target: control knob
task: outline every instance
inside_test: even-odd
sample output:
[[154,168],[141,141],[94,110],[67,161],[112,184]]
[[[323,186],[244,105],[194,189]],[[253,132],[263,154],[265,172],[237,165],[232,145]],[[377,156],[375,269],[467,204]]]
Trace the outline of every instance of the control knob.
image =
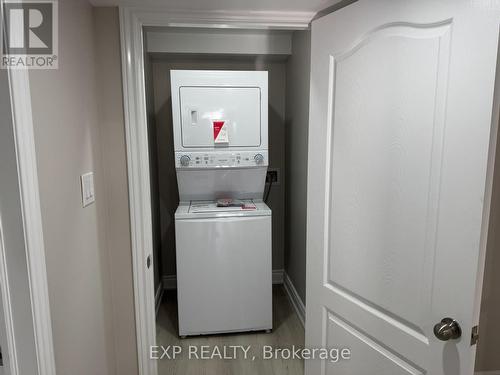
[[254,159],[257,165],[258,164],[262,164],[264,161],[264,156],[261,154],[256,154],[254,157]]
[[180,159],[180,162],[181,166],[185,167],[189,166],[190,162],[190,157],[186,155],[182,155]]

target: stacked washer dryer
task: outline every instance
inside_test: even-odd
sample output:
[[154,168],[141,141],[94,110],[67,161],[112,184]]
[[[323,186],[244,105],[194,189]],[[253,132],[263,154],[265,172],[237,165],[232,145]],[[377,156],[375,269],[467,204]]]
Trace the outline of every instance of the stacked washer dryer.
[[182,336],[272,329],[272,292],[271,211],[262,200],[268,163],[268,87],[267,72],[243,71],[203,71],[171,70],[172,104],[175,156],[180,202],[175,215],[179,332]]

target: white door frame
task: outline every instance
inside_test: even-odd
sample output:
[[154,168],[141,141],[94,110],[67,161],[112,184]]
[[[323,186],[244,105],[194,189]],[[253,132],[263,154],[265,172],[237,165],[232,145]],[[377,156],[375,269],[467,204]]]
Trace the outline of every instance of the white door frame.
[[[19,375],[19,370],[16,346],[16,342],[14,329],[13,314],[11,300],[11,287],[9,282],[4,240],[4,231],[0,215],[0,291],[2,310],[0,314],[4,318],[0,323],[5,326],[0,328],[3,331],[4,335],[2,342],[2,351],[3,365],[6,369],[8,375]],[[0,370],[0,375],[5,373]],[[7,356],[8,360],[4,360]]]
[[[127,151],[128,175],[134,290],[139,375],[157,375],[157,363],[149,359],[150,345],[154,345],[156,341],[155,302],[152,260],[153,256],[148,144],[144,63],[143,27],[149,26],[166,27],[199,27],[222,28],[302,30],[308,29],[310,20],[314,17],[315,12],[245,12],[241,13],[221,11],[213,12],[178,12],[155,8],[120,7],[120,21],[125,127]],[[147,266],[148,256],[151,262],[149,270]]]
[[[22,217],[24,230],[25,244],[33,322],[38,371],[38,375],[56,375],[55,363],[47,278],[40,202],[33,125],[29,79],[29,72],[25,70],[9,70],[8,73],[17,163]],[[16,351],[15,345],[8,350]],[[14,336],[16,332],[11,332]]]

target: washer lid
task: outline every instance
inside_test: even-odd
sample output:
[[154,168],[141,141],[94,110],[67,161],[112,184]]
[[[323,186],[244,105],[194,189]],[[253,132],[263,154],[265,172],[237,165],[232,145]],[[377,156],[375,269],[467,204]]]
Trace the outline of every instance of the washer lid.
[[228,199],[230,200],[206,201],[191,201],[190,207],[188,212],[193,213],[216,212],[229,212],[247,210],[257,210],[257,207],[253,200],[238,200]]
[[247,200],[237,201],[242,205],[237,205],[222,207],[217,206],[217,201],[210,200],[208,201],[200,201],[180,202],[175,214],[175,219],[187,219],[208,218],[250,216],[271,216],[271,211],[267,205],[261,201]]

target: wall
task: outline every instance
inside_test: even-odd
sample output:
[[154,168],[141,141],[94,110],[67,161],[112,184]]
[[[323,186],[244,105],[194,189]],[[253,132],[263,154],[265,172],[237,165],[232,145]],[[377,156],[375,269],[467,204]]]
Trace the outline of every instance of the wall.
[[[117,10],[93,10],[86,0],[66,0],[59,2],[59,70],[31,70],[30,77],[43,225],[57,374],[81,375],[137,374],[133,312],[133,297],[131,277],[130,232],[128,226],[128,214],[121,97]],[[80,189],[80,174],[94,170],[96,203],[82,209]]]
[[227,57],[223,58],[213,56],[204,58],[200,55],[194,58],[187,55],[172,57],[154,55],[152,63],[153,84],[154,108],[156,115],[157,136],[158,176],[160,199],[161,233],[162,242],[163,272],[165,276],[175,275],[174,213],[178,203],[178,194],[174,164],[171,104],[169,69],[214,69],[237,70],[269,70],[269,134],[270,168],[280,168],[281,176],[281,185],[273,185],[269,200],[269,205],[273,211],[273,270],[281,270],[284,266],[284,186],[285,176],[284,172],[285,164],[284,146],[285,132],[284,124],[285,110],[285,66],[283,62],[277,61],[265,61],[261,58],[247,57],[231,58]]
[[483,290],[480,317],[480,338],[478,344],[476,358],[476,371],[496,371],[500,370],[500,356],[498,355],[500,346],[500,304],[500,261],[500,136],[497,140],[497,147],[494,171],[491,203],[490,212],[490,218],[487,245],[485,271],[483,282]]
[[307,199],[307,170],[308,148],[309,101],[310,51],[310,31],[297,31],[293,33],[292,46],[292,54],[287,63],[287,88],[286,93],[287,97],[286,120],[286,198],[285,215],[286,219],[285,264],[285,269],[303,302],[305,302],[306,292],[306,225]]
[[94,39],[96,68],[99,133],[102,155],[103,178],[106,207],[106,242],[109,260],[109,275],[111,283],[112,316],[115,343],[116,375],[137,375],[138,369],[135,317],[130,229],[127,166],[124,121],[120,42],[118,8],[93,8],[94,24]]
[[147,29],[146,46],[148,53],[191,53],[222,54],[267,55],[285,55],[285,57],[291,54],[291,38],[292,32],[285,30],[260,30],[213,28],[202,29],[198,28],[180,28],[176,27],[164,28],[153,27]]

